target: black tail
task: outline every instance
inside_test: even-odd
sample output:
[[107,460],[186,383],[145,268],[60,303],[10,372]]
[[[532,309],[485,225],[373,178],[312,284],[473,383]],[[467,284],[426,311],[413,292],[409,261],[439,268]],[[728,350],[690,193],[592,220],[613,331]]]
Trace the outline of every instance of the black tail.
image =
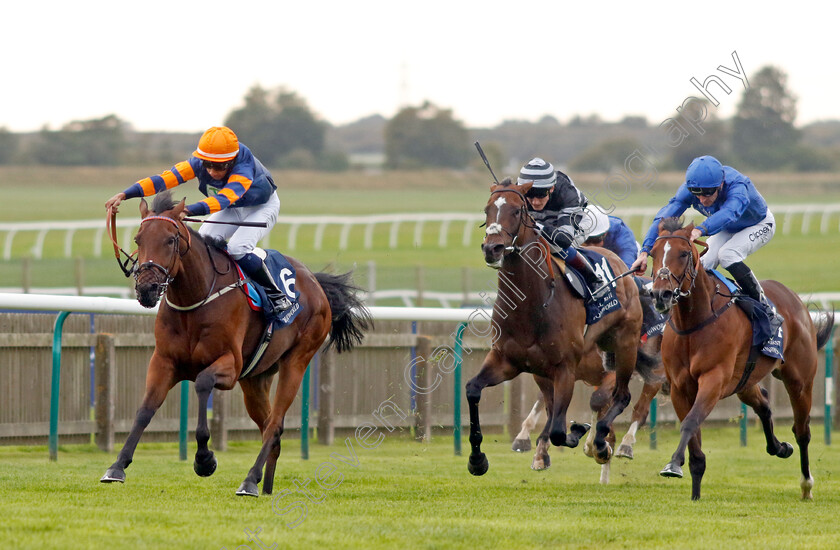
[[320,272],[314,275],[325,293],[332,311],[332,324],[330,332],[330,341],[327,347],[334,346],[339,353],[349,350],[362,341],[364,331],[373,328],[373,323],[368,310],[362,301],[357,298],[355,292],[361,289],[352,284],[351,272],[336,275]]
[[666,378],[658,374],[654,371],[661,365],[661,358],[658,354],[654,356],[649,355],[641,349],[637,349],[637,358],[635,368],[636,372],[642,377],[645,382],[649,384],[658,384],[666,382]]
[[835,311],[833,308],[830,312],[820,312],[817,322],[815,323],[818,330],[817,335],[817,350],[822,349],[828,341],[832,334],[835,321]]

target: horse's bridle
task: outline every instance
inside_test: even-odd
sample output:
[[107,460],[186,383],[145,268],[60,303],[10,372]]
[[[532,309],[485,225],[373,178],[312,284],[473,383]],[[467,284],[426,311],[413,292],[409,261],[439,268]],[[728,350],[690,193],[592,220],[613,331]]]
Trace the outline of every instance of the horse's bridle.
[[[143,218],[140,223],[141,225],[147,221],[158,220],[166,221],[175,225],[176,229],[175,241],[169,267],[165,267],[155,262],[151,261],[144,262],[134,269],[135,284],[139,283],[139,277],[144,271],[151,270],[157,270],[163,275],[164,281],[158,285],[158,300],[166,291],[173,278],[171,272],[174,267],[178,256],[182,257],[189,252],[191,243],[189,230],[181,223],[170,217],[153,215]],[[185,230],[187,247],[185,251],[181,253],[180,244],[182,236],[181,230],[182,225]]]
[[[518,190],[511,188],[502,188],[491,191],[491,198],[494,194],[507,192],[515,194],[523,199],[523,204],[519,207],[520,213],[519,221],[516,229],[513,233],[509,231],[500,224],[500,229],[506,233],[511,239],[511,244],[505,247],[505,253],[519,254],[524,248],[519,246],[516,243],[523,224],[528,228],[534,229],[538,237],[537,243],[543,251],[548,265],[550,293],[543,307],[547,307],[553,297],[555,289],[555,281],[554,268],[551,256],[551,249],[545,238],[540,234],[535,221],[528,211],[527,205],[530,204],[526,196]],[[530,220],[531,224],[525,223],[525,219]]]
[[524,224],[529,228],[536,229],[536,224],[528,212],[527,207],[528,201],[524,194],[515,189],[509,188],[502,188],[491,191],[491,198],[494,194],[507,192],[516,194],[523,199],[523,204],[519,207],[520,213],[519,221],[516,229],[513,233],[501,226],[501,230],[505,232],[511,239],[511,244],[504,249],[509,253],[518,253],[523,249],[515,244],[525,219],[531,220],[533,225]]
[[[690,295],[694,287],[698,272],[700,268],[700,254],[697,252],[697,259],[696,263],[692,263],[693,258],[696,251],[694,245],[695,243],[708,249],[708,245],[702,241],[692,241],[688,238],[681,235],[664,235],[656,238],[656,241],[671,239],[680,239],[689,243],[691,252],[690,256],[686,257],[686,265],[681,277],[675,276],[668,267],[663,264],[654,277],[654,280],[659,279],[663,279],[669,281],[669,288],[672,292],[671,300],[669,305],[673,307],[681,297],[686,297]],[[686,280],[689,277],[689,284],[687,289],[683,290],[683,284]],[[674,288],[670,286],[672,280],[677,284]]]

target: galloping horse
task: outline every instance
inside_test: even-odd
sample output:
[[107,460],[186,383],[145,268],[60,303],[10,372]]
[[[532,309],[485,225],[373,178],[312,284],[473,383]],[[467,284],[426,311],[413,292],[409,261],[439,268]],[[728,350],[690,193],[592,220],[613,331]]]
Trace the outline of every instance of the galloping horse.
[[[575,447],[589,426],[573,423],[566,434],[566,412],[573,393],[576,367],[585,353],[597,345],[609,354],[609,362],[615,365],[616,383],[608,410],[597,424],[595,438],[595,460],[603,464],[611,458],[612,450],[606,439],[610,432],[612,423],[630,401],[628,383],[635,367],[642,316],[636,283],[625,278],[618,280],[616,291],[621,307],[587,328],[584,303],[574,296],[564,282],[555,280],[555,264],[527,209],[526,195],[531,185],[514,186],[507,180],[493,187],[485,209],[487,230],[482,247],[486,263],[500,269],[498,295],[492,317],[495,335],[493,344],[479,373],[466,384],[466,392],[469,406],[471,452],[467,469],[474,475],[483,475],[490,465],[480,447],[482,440],[478,409],[482,389],[511,379],[523,372],[534,374],[544,396],[550,416],[539,439],[546,447],[548,439],[556,446]],[[597,250],[606,257],[615,272],[621,272],[623,263],[619,257],[606,249]]]
[[[295,289],[302,309],[292,323],[274,333],[260,360],[243,379],[239,376],[260,344],[266,323],[263,313],[251,310],[231,256],[226,255],[223,242],[206,240],[180,221],[186,202],[174,203],[167,192],[156,196],[151,213],[144,199],[140,205],[142,220],[136,237],[138,266],[134,272],[138,300],[144,307],[152,307],[165,295],[155,321],[155,349],[148,367],[145,394],[130,433],[116,461],[102,478],[102,482],[125,482],[125,469],[131,462],[139,439],[171,388],[182,380],[193,380],[198,398],[197,450],[193,469],[200,476],[210,476],[218,464],[208,445],[207,403],[212,389],[231,390],[238,381],[243,391],[247,412],[262,432],[262,448],[236,495],[258,496],[258,483],[263,479],[262,492],[271,495],[284,426],[284,417],[298,390],[307,365],[329,335],[338,352],[347,351],[362,340],[362,332],[371,324],[367,311],[354,295],[348,275],[313,274],[296,259],[287,258],[296,269]],[[269,394],[275,373],[279,380],[273,404]]]
[[[769,455],[787,459],[794,450],[789,443],[779,441],[774,435],[772,417],[766,391],[758,383],[769,373],[782,380],[789,396],[794,416],[793,430],[800,452],[802,499],[810,499],[814,482],[809,469],[808,446],[810,439],[809,425],[813,383],[817,368],[817,352],[830,338],[834,322],[833,314],[822,317],[816,327],[807,309],[796,294],[777,281],[761,281],[766,293],[784,319],[783,361],[759,354],[751,361],[752,328],[750,322],[739,307],[731,307],[733,297],[716,289],[719,285],[701,266],[699,253],[688,237],[695,225],[683,227],[680,219],[670,218],[660,222],[658,237],[651,251],[654,278],[653,291],[656,308],[661,311],[671,310],[671,322],[663,334],[662,355],[671,387],[671,401],[681,422],[679,445],[661,474],[667,477],[681,477],[686,445],[689,452],[689,467],[692,479],[692,500],[699,500],[701,483],[706,464],[701,447],[701,424],[719,400],[734,393],[755,411],[761,421]],[[702,241],[693,242],[705,247]]]

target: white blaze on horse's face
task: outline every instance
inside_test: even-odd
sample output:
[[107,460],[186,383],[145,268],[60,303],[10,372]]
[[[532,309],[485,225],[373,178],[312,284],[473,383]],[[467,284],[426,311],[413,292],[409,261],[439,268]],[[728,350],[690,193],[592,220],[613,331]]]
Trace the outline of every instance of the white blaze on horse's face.
[[667,257],[669,252],[671,248],[670,242],[666,242],[663,248],[663,256],[662,263],[663,267],[667,267]]
[[486,235],[489,235],[501,233],[502,227],[499,222],[501,210],[502,206],[507,203],[504,197],[499,197],[494,203],[497,209],[496,222],[489,224],[486,230]]

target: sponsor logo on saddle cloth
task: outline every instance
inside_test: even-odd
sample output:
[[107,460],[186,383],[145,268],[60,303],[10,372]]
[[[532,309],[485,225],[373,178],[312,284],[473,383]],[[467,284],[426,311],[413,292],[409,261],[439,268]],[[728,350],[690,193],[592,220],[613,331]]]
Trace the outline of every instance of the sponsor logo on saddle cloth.
[[[608,314],[621,308],[615,289],[618,285],[613,281],[601,297],[597,299],[592,298],[591,293],[593,289],[589,289],[588,296],[583,300],[586,311],[586,325],[592,325]],[[596,272],[606,281],[612,280],[615,276],[607,259],[602,255],[588,248],[580,248],[576,251],[585,255]],[[567,273],[574,273],[583,288],[587,288],[583,277],[567,264]]]
[[[263,288],[250,281],[246,285],[249,304],[254,311],[262,310],[267,320],[273,321],[274,329],[282,328],[290,324],[302,310],[302,306],[299,302],[299,295],[295,289],[296,275],[295,268],[282,254],[275,250],[267,249],[265,263],[279,288],[285,292],[292,306],[280,316],[273,316],[269,308],[270,302]],[[243,276],[241,270],[239,276]]]
[[[784,361],[783,354],[784,327],[780,326],[773,334],[768,314],[763,304],[746,295],[742,294],[736,297],[735,303],[744,311],[752,326],[752,345],[760,347],[759,352],[766,356]],[[720,281],[726,286],[730,293],[737,294],[741,292],[740,288],[732,281],[716,270],[706,270],[712,277]]]

